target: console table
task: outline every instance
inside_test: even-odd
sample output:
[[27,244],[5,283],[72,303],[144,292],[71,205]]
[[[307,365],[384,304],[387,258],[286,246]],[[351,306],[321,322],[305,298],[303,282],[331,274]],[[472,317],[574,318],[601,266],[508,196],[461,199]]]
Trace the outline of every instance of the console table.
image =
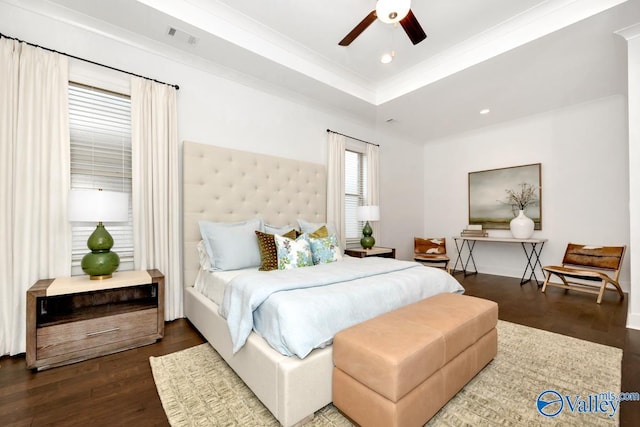
[[[452,272],[455,273],[459,261],[465,278],[468,275],[477,274],[477,269],[473,255],[473,251],[477,242],[513,243],[520,244],[524,250],[527,261],[520,283],[522,285],[534,279],[537,285],[541,287],[541,281],[538,280],[534,269],[538,267],[543,277],[540,255],[547,239],[533,238],[526,239],[491,237],[464,237],[458,236],[453,238],[457,252],[457,258]],[[463,261],[463,250],[466,244],[467,250],[467,256],[465,261]],[[468,273],[469,262],[473,265],[474,271]]]

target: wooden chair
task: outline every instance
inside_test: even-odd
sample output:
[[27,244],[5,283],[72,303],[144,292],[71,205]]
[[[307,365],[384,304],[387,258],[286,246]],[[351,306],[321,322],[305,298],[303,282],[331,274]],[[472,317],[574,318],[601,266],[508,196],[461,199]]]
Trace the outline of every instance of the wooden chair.
[[[618,282],[620,271],[624,257],[626,246],[592,246],[568,243],[561,266],[546,266],[542,268],[546,273],[546,278],[542,288],[543,293],[548,285],[598,295],[597,301],[600,305],[605,290],[616,290],[623,300],[624,294]],[[561,279],[563,283],[550,283],[551,274],[557,276]],[[587,282],[601,282],[598,284]],[[613,288],[607,287],[607,285],[613,286]]]
[[449,267],[450,259],[446,252],[446,238],[424,238],[414,237],[414,260],[433,267],[441,268],[450,273]]

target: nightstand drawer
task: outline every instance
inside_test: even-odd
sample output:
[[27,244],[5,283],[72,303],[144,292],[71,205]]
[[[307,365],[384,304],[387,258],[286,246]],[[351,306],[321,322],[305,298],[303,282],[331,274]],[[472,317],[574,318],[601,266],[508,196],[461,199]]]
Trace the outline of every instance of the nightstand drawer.
[[138,311],[50,326],[37,329],[37,358],[42,359],[94,348],[110,344],[142,337],[158,334],[158,326],[157,322],[158,314],[158,309],[149,309]]

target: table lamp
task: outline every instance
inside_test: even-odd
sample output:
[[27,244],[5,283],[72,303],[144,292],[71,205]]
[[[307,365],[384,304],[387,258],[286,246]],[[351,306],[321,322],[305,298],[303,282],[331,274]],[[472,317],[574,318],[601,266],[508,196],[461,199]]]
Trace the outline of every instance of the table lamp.
[[81,263],[82,270],[89,275],[91,280],[107,279],[112,277],[112,273],[118,268],[120,260],[118,255],[110,250],[114,243],[113,239],[102,223],[107,222],[128,222],[129,195],[125,193],[92,189],[88,190],[72,189],[69,193],[69,222],[86,222],[97,223],[96,229],[87,240],[87,246],[92,251],[84,256]]
[[356,216],[359,221],[367,221],[362,231],[363,235],[362,239],[360,240],[361,246],[365,249],[370,249],[375,245],[375,240],[372,236],[373,231],[368,221],[378,221],[380,217],[379,206],[359,206],[356,210]]

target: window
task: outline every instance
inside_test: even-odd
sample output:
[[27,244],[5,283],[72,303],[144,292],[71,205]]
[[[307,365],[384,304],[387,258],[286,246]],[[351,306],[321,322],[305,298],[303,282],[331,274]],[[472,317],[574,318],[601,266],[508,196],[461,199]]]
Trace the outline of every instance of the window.
[[[129,97],[70,82],[69,90],[70,145],[71,153],[70,165],[72,189],[101,189],[129,193],[129,219],[127,224],[108,224],[106,228],[113,237],[114,241],[113,251],[120,256],[120,270],[133,269],[133,229],[131,195],[132,188],[131,129],[131,113]],[[88,250],[86,243],[95,226],[78,225],[72,224],[72,274],[81,274],[80,262]]]
[[345,150],[345,226],[346,242],[347,246],[354,246],[358,244],[362,236],[362,230],[364,223],[357,220],[356,213],[356,207],[366,205],[367,198],[366,191],[367,185],[366,181],[367,171],[367,166],[366,157],[363,153],[350,150]]

